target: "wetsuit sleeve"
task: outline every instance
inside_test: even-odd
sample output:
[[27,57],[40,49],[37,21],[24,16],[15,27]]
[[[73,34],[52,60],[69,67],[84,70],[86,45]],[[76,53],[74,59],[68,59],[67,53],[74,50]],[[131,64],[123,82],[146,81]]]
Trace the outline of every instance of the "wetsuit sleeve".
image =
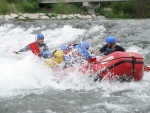
[[99,51],[102,53],[106,52],[107,44],[103,46]]
[[116,47],[116,51],[124,51],[126,50],[122,47],[118,45]]
[[19,52],[25,52],[31,49],[29,47],[28,45],[18,51]]

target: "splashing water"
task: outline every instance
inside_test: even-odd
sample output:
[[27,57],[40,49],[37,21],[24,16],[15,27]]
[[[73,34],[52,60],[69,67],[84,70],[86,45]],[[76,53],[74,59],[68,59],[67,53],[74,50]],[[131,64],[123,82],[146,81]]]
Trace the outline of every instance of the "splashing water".
[[105,20],[101,21],[97,20],[98,21],[90,21],[91,24],[88,25],[89,21],[63,21],[65,22],[57,21],[50,22],[46,21],[42,21],[28,22],[20,22],[23,24],[19,24],[18,22],[6,22],[0,25],[0,31],[1,40],[0,49],[0,104],[0,112],[9,113],[39,113],[43,112],[48,113],[77,112],[81,113],[82,112],[99,112],[103,113],[110,112],[114,113],[143,112],[147,112],[149,111],[150,73],[145,71],[144,76],[142,81],[138,82],[123,83],[106,81],[98,82],[94,83],[90,78],[79,73],[75,71],[67,73],[67,76],[61,76],[61,73],[57,72],[53,72],[50,68],[46,67],[43,62],[33,55],[30,51],[17,55],[12,53],[12,51],[21,49],[22,48],[31,42],[35,41],[35,37],[37,33],[42,32],[45,36],[45,42],[49,47],[51,52],[52,50],[59,49],[62,44],[69,43],[78,42],[83,39],[88,41],[91,45],[91,49],[98,49],[105,44],[104,39],[107,35],[115,35],[118,39],[118,44],[124,46],[126,49],[126,51],[139,52],[145,59],[146,65],[149,65],[149,54],[150,56],[149,47],[150,41],[147,35],[150,28],[149,20]]

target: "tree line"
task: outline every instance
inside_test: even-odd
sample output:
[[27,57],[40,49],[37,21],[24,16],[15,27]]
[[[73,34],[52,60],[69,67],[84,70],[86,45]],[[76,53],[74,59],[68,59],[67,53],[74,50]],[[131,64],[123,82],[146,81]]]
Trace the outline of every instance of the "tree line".
[[[6,14],[13,13],[13,10],[12,5],[13,3],[18,12],[27,13],[44,13],[69,14],[73,14],[78,13],[83,14],[87,14],[87,9],[83,7],[82,8],[82,3],[64,3],[46,4],[41,4],[40,1],[42,0],[0,0],[0,6],[1,4],[0,10],[0,14]],[[96,14],[99,15],[103,15],[108,18],[150,18],[150,1],[148,0],[132,0],[134,1],[122,2],[103,2],[99,3],[101,4],[100,8],[97,8],[96,10]],[[106,8],[108,8],[111,10],[106,10]]]

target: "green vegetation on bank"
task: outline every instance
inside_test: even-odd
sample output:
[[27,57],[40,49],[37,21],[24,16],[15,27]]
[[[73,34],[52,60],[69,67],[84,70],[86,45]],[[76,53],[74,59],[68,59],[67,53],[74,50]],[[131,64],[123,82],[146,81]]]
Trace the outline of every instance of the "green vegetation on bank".
[[105,17],[110,18],[135,18],[136,16],[134,13],[133,6],[134,8],[134,3],[132,2],[110,2],[101,4],[102,5],[100,9],[99,7],[96,11],[102,15],[105,15]]
[[51,6],[52,8],[51,7],[52,11],[53,12],[57,14],[72,14],[83,13],[82,10],[83,12],[83,8],[80,8],[78,4],[78,7],[76,4],[66,3],[58,3],[54,4]]
[[10,12],[10,8],[11,8],[9,4],[5,1],[1,2],[3,1],[0,1],[0,7],[1,5],[0,10],[0,14],[5,14]]
[[[101,5],[101,8],[97,9],[99,11],[97,12],[103,15],[108,18],[150,18],[150,1],[136,0],[135,1],[125,2],[110,2],[104,3],[104,1]],[[112,9],[110,10],[105,10],[105,8],[109,8],[108,7]]]
[[[67,14],[76,14],[78,13],[83,14],[87,14],[87,9],[82,6],[82,3],[64,3],[46,4],[40,4],[40,0],[0,0],[0,14],[4,14],[17,13],[21,12],[22,13],[46,13]],[[99,15],[103,15],[108,18],[150,18],[150,1],[136,0],[137,1],[119,2],[101,2],[100,8],[97,8],[96,10],[96,14]]]

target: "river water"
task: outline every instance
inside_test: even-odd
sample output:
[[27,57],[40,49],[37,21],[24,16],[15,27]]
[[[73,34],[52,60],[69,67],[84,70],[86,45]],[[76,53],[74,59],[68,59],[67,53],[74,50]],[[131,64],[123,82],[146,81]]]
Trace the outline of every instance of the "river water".
[[68,76],[61,76],[61,72],[57,73],[53,72],[50,68],[46,67],[43,63],[30,52],[31,51],[17,55],[12,53],[12,51],[20,49],[31,42],[35,41],[35,37],[37,33],[42,32],[45,36],[45,41],[49,47],[51,51],[56,49],[60,49],[61,44],[67,43],[78,42],[81,40],[85,40],[89,42],[91,46],[91,50],[97,50],[105,44],[104,38],[109,35],[114,35],[117,39],[117,44],[123,46],[127,51],[138,52],[143,56],[145,61],[145,65],[150,65],[150,34],[150,19],[143,19],[141,20],[45,20],[41,20],[26,22],[21,21],[3,20],[0,21],[0,35],[1,39],[0,50],[0,113],[150,113],[150,72],[144,72],[144,76],[142,80],[138,82],[128,82],[122,83],[114,81],[108,81],[94,82],[88,77],[84,76],[77,72],[68,72]]

